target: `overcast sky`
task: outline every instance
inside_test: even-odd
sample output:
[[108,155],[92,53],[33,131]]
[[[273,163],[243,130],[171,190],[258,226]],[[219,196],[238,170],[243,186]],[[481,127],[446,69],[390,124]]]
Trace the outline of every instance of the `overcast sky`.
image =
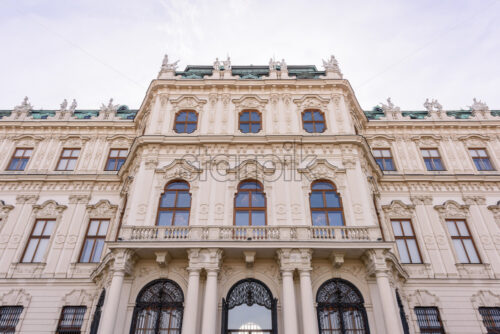
[[292,0],[282,1],[260,0],[1,0],[0,8],[0,109],[9,109],[18,104],[26,94],[36,108],[55,109],[62,100],[76,98],[80,108],[97,108],[112,96],[116,102],[134,108],[140,106],[149,83],[157,74],[164,54],[168,53],[172,60],[180,59],[180,69],[189,64],[212,64],[215,58],[230,55],[234,65],[267,64],[270,57],[285,58],[288,64],[313,64],[322,69],[321,60],[334,53],[346,78],[350,81],[362,107],[368,110],[391,95],[394,103],[404,110],[421,109],[425,98],[437,98],[446,110],[467,108],[474,96],[484,101],[493,109],[500,109],[500,0],[390,0],[386,1]]

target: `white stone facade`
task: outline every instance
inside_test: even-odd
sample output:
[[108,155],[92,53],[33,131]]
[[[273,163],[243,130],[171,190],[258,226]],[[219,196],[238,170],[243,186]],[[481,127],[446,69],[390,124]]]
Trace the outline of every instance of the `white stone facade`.
[[[158,79],[152,81],[140,108],[133,117],[123,117],[112,101],[93,116],[76,117],[75,105],[36,118],[27,99],[0,120],[0,308],[23,306],[14,333],[54,333],[60,325],[61,312],[65,306],[85,306],[81,333],[145,333],[136,330],[136,301],[141,290],[151,282],[163,279],[176,283],[182,292],[182,334],[219,334],[225,325],[225,303],[232,288],[241,280],[259,280],[275,298],[274,334],[321,334],[318,322],[318,293],[325,282],[338,278],[348,281],[360,292],[366,314],[365,333],[405,333],[402,317],[406,319],[409,333],[420,333],[415,307],[436,307],[445,333],[487,333],[480,307],[500,307],[500,194],[500,119],[483,104],[476,101],[468,118],[458,118],[433,104],[423,118],[410,117],[390,102],[382,107],[385,114],[373,118],[362,110],[348,81],[343,79],[334,56],[325,64],[326,72],[273,61],[264,76],[258,68],[231,66],[230,60],[177,73],[175,63],[164,62]],[[235,197],[240,181],[255,180],[262,184],[266,200],[266,226],[235,226]],[[167,184],[177,180],[187,181],[191,198],[188,226],[157,226],[159,202]],[[311,185],[317,180],[330,181],[341,198],[344,226],[314,226],[310,204]],[[421,263],[405,263],[396,245],[392,220],[411,220]],[[464,263],[448,227],[449,220],[466,221],[480,263]],[[89,225],[92,220],[107,221],[109,225],[104,234],[105,245],[96,262],[81,261]],[[55,222],[38,261],[26,261],[27,248],[39,221]],[[246,110],[257,110],[261,116],[261,131],[243,134],[239,129],[239,115]],[[325,131],[311,134],[304,130],[303,114],[310,109],[323,112]],[[197,114],[196,129],[191,133],[176,133],[175,116],[185,109]],[[438,149],[444,171],[427,171],[421,149]],[[120,171],[105,171],[111,150],[126,149],[128,154]],[[395,171],[382,171],[372,152],[377,149],[390,149]],[[471,148],[485,150],[494,170],[478,171],[470,153]],[[73,170],[59,170],[63,149],[80,149]],[[13,157],[18,148],[33,150],[23,170],[12,170]],[[90,329],[98,308],[103,310],[98,327]],[[103,307],[97,307],[102,290],[106,290]],[[305,76],[297,74],[299,69],[311,72]]]

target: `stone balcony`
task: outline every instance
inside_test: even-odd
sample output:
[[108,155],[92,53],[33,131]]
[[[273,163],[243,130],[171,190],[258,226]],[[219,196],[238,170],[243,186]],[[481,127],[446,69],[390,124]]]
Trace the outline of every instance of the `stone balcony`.
[[182,227],[162,226],[123,226],[121,229],[118,242],[131,242],[135,243],[148,242],[160,242],[167,241],[172,243],[195,242],[205,243],[206,242],[268,242],[334,242],[338,243],[357,242],[374,242],[381,241],[381,235],[378,226],[337,226],[333,227],[289,226],[191,226]]

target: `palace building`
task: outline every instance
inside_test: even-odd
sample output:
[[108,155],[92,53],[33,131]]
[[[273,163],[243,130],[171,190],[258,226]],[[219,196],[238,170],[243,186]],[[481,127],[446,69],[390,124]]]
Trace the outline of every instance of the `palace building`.
[[272,60],[265,66],[233,66],[229,59],[206,66],[188,66],[182,72],[165,57],[158,78],[152,81],[138,111],[110,101],[98,110],[82,110],[65,100],[57,110],[34,110],[27,98],[12,110],[0,110],[0,333],[181,334],[315,334],[500,333],[500,110],[492,110],[475,98],[467,110],[445,110],[437,100],[426,100],[422,110],[404,112],[390,100],[370,110],[363,110],[333,55],[320,71],[313,65],[292,65]]

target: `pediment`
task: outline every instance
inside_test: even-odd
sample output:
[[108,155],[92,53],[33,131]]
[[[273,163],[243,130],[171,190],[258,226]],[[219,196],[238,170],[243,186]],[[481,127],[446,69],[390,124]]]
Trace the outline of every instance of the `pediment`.
[[93,218],[113,218],[115,215],[118,208],[118,205],[111,204],[108,200],[101,200],[95,204],[89,205],[87,205],[87,211],[90,217]]
[[81,147],[86,142],[90,140],[90,137],[86,136],[76,135],[67,135],[65,136],[60,136],[59,139],[63,144],[63,145],[67,145],[77,147]]
[[43,203],[44,204],[38,205],[33,205],[33,211],[37,217],[44,218],[56,218],[60,216],[67,207],[67,206],[63,205],[59,205],[56,201],[52,200],[48,200]]
[[257,109],[261,111],[264,109],[268,101],[267,99],[264,99],[256,95],[249,95],[251,96],[246,96],[239,99],[234,99],[232,100],[233,104],[237,107],[238,110],[245,109]]
[[453,200],[449,200],[442,204],[444,205],[438,205],[433,207],[438,211],[438,212],[442,218],[464,218],[468,216],[469,210],[469,205],[462,205]]
[[198,111],[200,111],[203,105],[207,103],[207,100],[203,100],[198,98],[197,96],[191,95],[186,95],[179,97],[180,98],[170,100],[170,103],[175,107],[176,111],[182,109],[194,109]]
[[419,146],[438,146],[439,142],[442,138],[442,136],[434,135],[420,135],[416,136],[412,136],[411,139],[413,141]]
[[466,144],[466,146],[472,147],[476,147],[485,145],[487,142],[491,140],[491,138],[487,136],[483,135],[475,134],[469,134],[471,135],[467,135],[458,137],[458,139]]
[[385,214],[386,213],[389,217],[394,218],[410,218],[413,216],[415,209],[415,205],[411,204],[406,204],[404,203],[400,200],[394,200],[388,205],[383,205],[382,208]]
[[326,108],[326,107],[330,101],[330,99],[324,98],[317,95],[306,95],[299,99],[294,99],[293,102],[301,109],[315,108],[322,109]]
[[298,168],[298,172],[306,176],[311,181],[319,179],[327,178],[332,180],[336,178],[339,173],[345,174],[345,170],[333,165],[325,159],[315,159],[312,163],[303,168]]
[[196,179],[201,172],[202,174],[202,169],[196,167],[188,162],[184,159],[174,159],[171,163],[165,166],[156,169],[155,172],[159,174],[163,174],[163,179],[166,180],[177,178],[182,179],[188,181]]
[[434,294],[433,294],[426,290],[422,290],[418,289],[413,293],[408,296],[408,300],[411,308],[412,308],[420,306],[433,306],[437,307],[439,302],[439,298]]
[[225,171],[229,174],[236,174],[237,180],[254,179],[261,180],[259,181],[264,181],[267,177],[272,176],[275,172],[275,168],[266,167],[258,161],[254,159],[249,159],[240,163],[239,165],[232,168],[229,168]]
[[43,137],[41,136],[25,134],[23,135],[18,135],[11,138],[16,144],[16,146],[34,146],[39,142],[43,140]]

